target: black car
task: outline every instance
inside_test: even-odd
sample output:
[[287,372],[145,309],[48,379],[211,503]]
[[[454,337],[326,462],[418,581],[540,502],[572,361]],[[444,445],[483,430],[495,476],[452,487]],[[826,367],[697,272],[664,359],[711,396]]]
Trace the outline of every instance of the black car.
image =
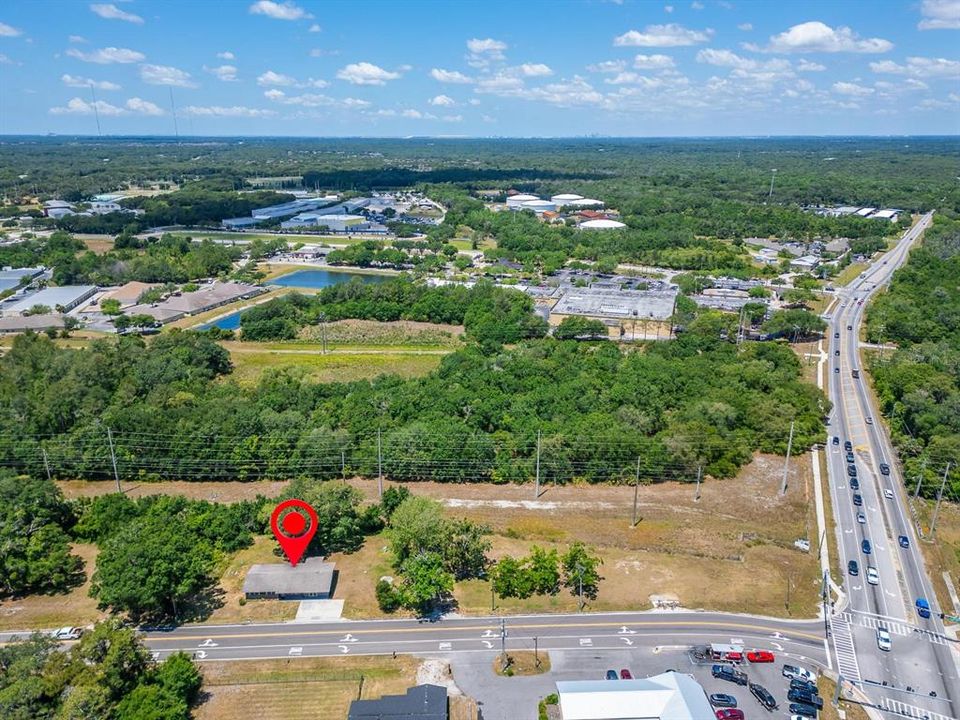
[[754,683],[750,683],[749,687],[750,691],[761,705],[769,711],[773,711],[779,707],[776,701],[769,691],[761,685]]
[[847,328],[848,331],[851,331],[852,329],[852,325],[848,325]]
[[838,338],[840,337],[840,333],[839,332],[835,332],[834,334],[834,338]]
[[835,350],[835,356],[839,356],[840,355],[840,351],[839,350]]
[[837,436],[833,436],[833,441],[832,441],[834,445],[839,445],[839,437]]
[[863,553],[867,555],[871,554],[872,550],[870,542],[868,539],[864,539],[861,544]]
[[852,452],[853,451],[847,451],[846,454],[846,462],[850,464],[852,464],[855,462],[855,458]]
[[816,685],[808,681],[799,678],[795,678],[791,680],[789,687],[790,690],[796,690],[808,692],[814,694],[818,694],[818,689]]
[[861,506],[862,504],[862,497],[859,493],[855,493],[852,498],[854,506]]
[[879,463],[879,469],[882,475],[889,476],[890,474],[890,467],[884,463]]
[[844,450],[849,451],[853,450],[852,449],[852,445],[851,441],[848,440],[844,442]]
[[803,703],[791,703],[789,706],[789,712],[793,715],[797,715],[808,718],[817,718],[817,710],[814,706]]
[[810,705],[817,709],[822,709],[823,701],[816,692],[811,692],[808,690],[791,689],[788,693],[788,701]]
[[850,485],[851,489],[856,490],[860,489],[859,488],[859,483],[858,479],[854,476],[850,478]]
[[710,694],[709,699],[712,706],[719,708],[737,708],[737,701],[735,697],[731,695],[723,693]]
[[856,478],[857,476],[857,470],[855,465],[851,464],[847,466],[847,473],[849,477]]
[[746,674],[728,665],[721,665],[717,664],[712,666],[712,676],[716,678],[732,682],[745,687],[749,682]]
[[851,576],[858,576],[859,572],[858,563],[854,560],[850,560],[848,563],[848,571]]

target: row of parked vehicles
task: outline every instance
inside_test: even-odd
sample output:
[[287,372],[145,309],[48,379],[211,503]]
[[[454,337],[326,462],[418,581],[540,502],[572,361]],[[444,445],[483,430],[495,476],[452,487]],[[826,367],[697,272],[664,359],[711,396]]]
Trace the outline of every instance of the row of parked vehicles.
[[[788,709],[791,714],[791,720],[802,720],[815,719],[823,706],[816,683],[816,675],[811,671],[801,667],[784,663],[781,675],[789,680],[787,699],[789,704]],[[779,705],[770,691],[758,683],[750,682],[746,673],[731,664],[714,664],[712,668],[712,676],[747,688],[760,705],[770,712],[778,709]],[[727,693],[714,693],[708,698],[715,710],[717,720],[744,720],[744,712],[739,708],[736,697]],[[773,654],[762,651],[771,657],[771,663]]]

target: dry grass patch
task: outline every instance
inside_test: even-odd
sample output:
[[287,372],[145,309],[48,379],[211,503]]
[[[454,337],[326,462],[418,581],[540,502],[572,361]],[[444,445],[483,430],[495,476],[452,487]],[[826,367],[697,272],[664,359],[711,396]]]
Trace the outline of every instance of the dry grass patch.
[[258,383],[263,372],[269,368],[296,368],[314,382],[348,382],[376,377],[385,374],[394,374],[407,378],[423,376],[436,369],[444,354],[412,351],[373,353],[329,353],[325,355],[314,352],[291,352],[231,352],[231,359],[234,364],[234,371],[225,379],[234,379],[242,385],[252,386]]
[[[824,706],[819,714],[820,720],[841,720],[841,716],[832,701],[836,691],[836,683],[824,675],[820,675],[817,683],[820,695],[824,700]],[[843,720],[870,720],[866,710],[859,704],[847,701],[841,700],[838,708],[844,712]]]
[[98,610],[96,600],[89,596],[90,579],[95,568],[95,563],[98,550],[94,544],[72,544],[72,552],[84,559],[85,582],[67,593],[51,595],[33,595],[20,599],[11,599],[0,601],[0,630],[47,629],[71,625],[83,626],[95,622],[104,617],[104,613]]
[[263,660],[202,664],[206,699],[195,711],[196,720],[233,720],[239,717],[248,717],[260,720],[291,720],[295,718],[321,718],[325,720],[338,720],[346,718],[350,703],[356,699],[378,698],[385,694],[401,694],[415,683],[417,661],[413,658],[352,657],[348,658],[301,658],[290,660]]
[[[940,606],[943,612],[953,613],[955,608],[942,573],[949,572],[955,591],[960,583],[960,506],[946,501],[941,504],[940,512],[937,519],[936,534],[933,541],[921,540],[919,544]],[[935,501],[922,499],[912,502],[918,513],[925,538],[930,538],[930,527]]]
[[350,319],[327,323],[322,328],[318,326],[307,326],[301,329],[299,338],[308,342],[320,343],[325,335],[328,347],[334,347],[339,345],[356,346],[389,346],[458,347],[462,344],[459,339],[464,331],[464,326],[411,321],[381,322],[371,320]]
[[516,651],[507,653],[507,662],[505,667],[499,654],[492,664],[494,674],[509,677],[516,676],[525,676],[541,674],[549,672],[551,668],[550,658],[548,652],[540,652],[536,654],[532,651]]
[[[157,482],[129,482],[123,481],[122,486],[124,493],[133,498],[155,495],[181,495],[196,500],[204,500],[227,503],[255,499],[257,495],[272,497],[278,496],[287,485],[287,481],[213,482],[167,481]],[[55,482],[66,497],[72,499],[84,497],[94,497],[115,492],[116,486],[113,481],[62,480]]]

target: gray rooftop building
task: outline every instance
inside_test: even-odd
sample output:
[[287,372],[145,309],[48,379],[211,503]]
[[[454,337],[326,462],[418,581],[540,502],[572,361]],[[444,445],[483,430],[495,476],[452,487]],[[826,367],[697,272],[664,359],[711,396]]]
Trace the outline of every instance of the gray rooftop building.
[[98,287],[91,285],[79,285],[73,286],[49,287],[29,296],[8,308],[4,308],[4,314],[21,314],[36,305],[43,305],[59,312],[68,312],[95,294]]
[[278,599],[283,600],[326,599],[331,596],[335,578],[335,564],[324,562],[322,557],[307,558],[296,566],[292,566],[287,563],[257,564],[252,566],[244,579],[243,589],[246,599]]
[[377,700],[355,700],[351,704],[347,720],[448,720],[448,712],[447,691],[445,687],[434,685],[420,685],[407,690],[405,695],[384,696]]

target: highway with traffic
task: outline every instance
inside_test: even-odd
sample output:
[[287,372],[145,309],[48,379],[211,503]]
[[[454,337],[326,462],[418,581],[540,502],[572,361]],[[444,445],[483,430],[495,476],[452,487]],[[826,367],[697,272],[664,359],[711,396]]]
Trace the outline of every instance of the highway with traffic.
[[[909,717],[957,717],[960,712],[955,642],[945,635],[935,596],[927,576],[894,451],[871,395],[860,352],[861,325],[870,297],[888,283],[894,271],[907,259],[911,246],[933,219],[928,213],[905,234],[893,249],[881,256],[845,288],[839,291],[829,312],[828,396],[833,405],[829,420],[826,452],[829,484],[835,519],[846,601],[831,618],[831,635],[838,671],[879,706]],[[919,617],[916,601],[924,597],[932,608],[931,618]],[[886,630],[892,643],[889,650],[881,650],[878,630]],[[856,575],[849,562],[857,563]]]

